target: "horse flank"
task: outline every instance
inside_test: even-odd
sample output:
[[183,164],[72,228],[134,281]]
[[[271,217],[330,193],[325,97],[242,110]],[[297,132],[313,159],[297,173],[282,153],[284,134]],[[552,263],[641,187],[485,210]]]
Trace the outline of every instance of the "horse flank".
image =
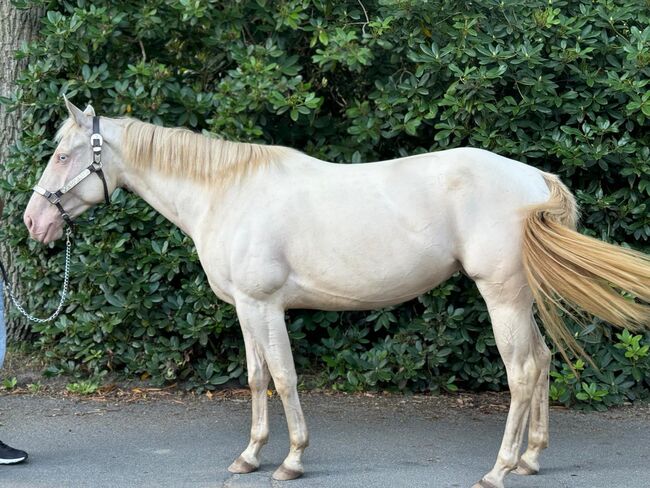
[[286,147],[234,142],[210,137],[181,128],[166,128],[129,118],[125,120],[122,147],[125,162],[138,169],[153,169],[168,175],[188,177],[205,184],[222,184],[226,182],[238,181],[267,166],[279,163],[288,153],[295,151]]

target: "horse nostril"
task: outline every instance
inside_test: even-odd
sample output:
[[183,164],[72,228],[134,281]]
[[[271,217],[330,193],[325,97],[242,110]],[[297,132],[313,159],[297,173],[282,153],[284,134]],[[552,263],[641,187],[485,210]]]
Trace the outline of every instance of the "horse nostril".
[[27,215],[25,215],[24,218],[24,222],[29,232],[30,230],[30,233],[33,229],[34,223],[31,217]]

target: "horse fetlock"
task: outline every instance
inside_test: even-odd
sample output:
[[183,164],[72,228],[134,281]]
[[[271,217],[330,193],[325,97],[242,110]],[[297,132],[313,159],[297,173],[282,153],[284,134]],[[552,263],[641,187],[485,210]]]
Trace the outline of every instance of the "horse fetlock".
[[509,472],[516,468],[519,460],[519,449],[502,449],[497,458],[497,462],[491,474],[497,476],[504,476]]
[[540,451],[548,447],[549,444],[548,433],[546,430],[538,430],[532,429],[529,434],[528,446],[528,451],[523,455],[534,459],[539,455]]
[[290,443],[290,452],[300,457],[304,451],[309,445],[309,438],[307,432],[298,432],[291,436]]
[[252,446],[259,446],[259,449],[260,448],[268,443],[269,437],[269,431],[262,433],[256,433],[251,435],[250,444]]

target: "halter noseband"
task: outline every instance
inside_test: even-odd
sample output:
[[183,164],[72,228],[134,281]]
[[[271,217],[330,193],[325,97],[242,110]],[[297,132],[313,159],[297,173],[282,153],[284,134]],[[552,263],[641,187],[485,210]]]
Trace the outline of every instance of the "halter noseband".
[[90,141],[93,154],[93,160],[88,167],[83,170],[76,176],[57,191],[51,192],[37,185],[33,186],[33,191],[41,195],[46,198],[48,202],[56,206],[64,220],[72,230],[74,228],[74,224],[72,220],[61,204],[60,200],[63,195],[71,190],[93,173],[97,175],[102,182],[106,204],[110,204],[110,198],[107,183],[103,171],[103,166],[101,160],[101,153],[103,142],[103,138],[100,133],[99,116],[93,116],[93,133],[91,134]]

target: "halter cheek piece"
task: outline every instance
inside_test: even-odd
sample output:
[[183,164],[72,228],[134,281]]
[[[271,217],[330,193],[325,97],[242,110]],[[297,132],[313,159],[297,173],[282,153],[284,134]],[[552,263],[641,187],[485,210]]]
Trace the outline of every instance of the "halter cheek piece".
[[106,204],[110,204],[110,198],[101,160],[101,153],[103,142],[103,138],[100,133],[99,117],[93,116],[93,133],[91,134],[90,141],[93,154],[93,160],[89,166],[83,170],[57,191],[51,192],[37,185],[33,186],[33,191],[43,196],[52,204],[56,206],[64,220],[70,228],[74,230],[74,224],[72,220],[61,204],[61,197],[75,187],[90,175],[94,173],[99,177],[103,184],[104,196]]

